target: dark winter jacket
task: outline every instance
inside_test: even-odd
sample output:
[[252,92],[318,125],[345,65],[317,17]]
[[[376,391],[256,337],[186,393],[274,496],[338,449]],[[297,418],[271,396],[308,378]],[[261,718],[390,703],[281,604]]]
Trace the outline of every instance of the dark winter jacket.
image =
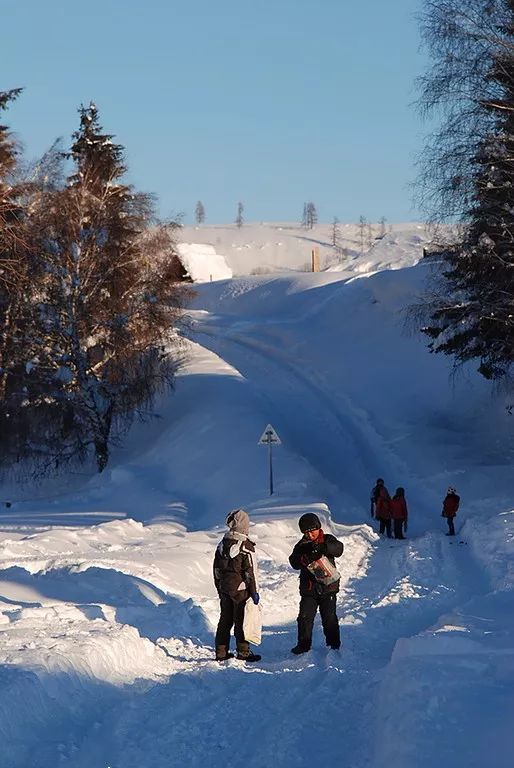
[[447,518],[451,518],[455,517],[458,509],[459,508],[460,498],[457,494],[451,493],[446,496],[443,502],[443,507],[442,516]]
[[318,559],[324,554],[335,567],[334,558],[342,556],[344,545],[337,538],[320,530],[320,534],[317,540],[311,541],[306,535],[296,544],[289,558],[290,565],[296,570],[300,570],[300,594],[304,596],[334,593],[339,591],[339,581],[329,585],[324,585],[318,582],[307,568],[307,564]]
[[255,556],[255,544],[244,534],[233,531],[229,531],[220,542],[216,550],[213,567],[214,582],[219,595],[226,594],[236,602],[246,601],[249,596],[257,592]]
[[375,517],[378,519],[391,519],[390,496],[388,491],[384,484],[380,486],[376,486],[375,491]]
[[407,520],[408,516],[408,511],[405,496],[394,496],[390,502],[390,507],[391,517],[394,519],[403,520]]

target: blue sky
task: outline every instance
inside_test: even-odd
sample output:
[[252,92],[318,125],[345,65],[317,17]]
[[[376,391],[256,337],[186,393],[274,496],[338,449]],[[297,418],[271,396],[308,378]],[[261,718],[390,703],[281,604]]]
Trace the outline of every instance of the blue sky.
[[180,211],[190,223],[197,199],[203,200],[209,223],[234,221],[238,199],[244,203],[247,221],[298,220],[307,199],[316,202],[321,220],[355,221],[361,214],[372,220],[406,221],[418,218],[409,184],[415,179],[414,162],[426,131],[411,105],[415,98],[414,77],[425,69],[415,17],[422,0],[143,0],[19,0],[2,8],[2,43],[0,49],[0,90],[23,86],[25,91],[6,118],[24,144],[29,158],[40,154],[60,135],[67,143],[78,122],[77,107],[94,99],[104,128],[126,147],[131,180],[139,189],[157,193],[161,216]]

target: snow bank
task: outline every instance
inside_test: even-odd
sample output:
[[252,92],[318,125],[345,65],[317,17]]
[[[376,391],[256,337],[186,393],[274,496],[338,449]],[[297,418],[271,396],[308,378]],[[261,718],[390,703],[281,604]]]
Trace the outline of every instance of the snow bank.
[[[435,765],[451,765],[457,768],[481,768],[492,763],[501,768],[512,766],[511,744],[514,707],[512,688],[514,681],[514,573],[512,564],[514,551],[514,513],[510,512],[484,520],[474,519],[467,522],[459,536],[441,543],[441,556],[444,563],[452,558],[461,564],[460,579],[469,599],[441,616],[435,624],[417,636],[398,639],[378,697],[378,709],[385,714],[380,721],[374,764],[377,768],[393,763],[398,768],[431,768]],[[490,584],[469,557],[471,551],[490,578]]]
[[217,253],[215,247],[207,244],[189,243],[182,242],[177,244],[178,251],[182,262],[193,282],[205,282],[229,279],[232,277],[232,271],[228,266],[225,259],[221,254]]

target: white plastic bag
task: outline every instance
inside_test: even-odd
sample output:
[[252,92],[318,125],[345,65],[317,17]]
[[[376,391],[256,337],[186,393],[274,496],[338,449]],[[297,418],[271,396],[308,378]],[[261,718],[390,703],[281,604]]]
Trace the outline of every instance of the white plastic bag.
[[339,572],[326,556],[322,555],[319,559],[310,563],[307,568],[314,577],[316,581],[326,586],[333,584],[341,578]]
[[260,605],[255,605],[252,599],[250,598],[246,601],[243,625],[243,630],[246,641],[257,646],[261,643],[262,625],[262,614]]

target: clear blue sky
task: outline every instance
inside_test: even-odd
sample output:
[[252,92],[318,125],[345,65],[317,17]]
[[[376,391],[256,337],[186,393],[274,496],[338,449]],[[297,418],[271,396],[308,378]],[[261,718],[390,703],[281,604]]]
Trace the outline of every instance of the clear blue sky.
[[182,211],[190,223],[197,199],[203,200],[209,223],[234,221],[238,199],[244,203],[246,220],[299,220],[304,201],[315,201],[321,220],[354,221],[362,214],[373,221],[384,215],[390,221],[412,220],[420,215],[413,207],[409,185],[415,177],[414,160],[422,145],[424,128],[411,105],[415,97],[413,80],[427,65],[419,51],[419,35],[415,17],[422,0],[87,0],[20,0],[3,4],[0,55],[0,91],[22,86],[26,89],[6,118],[24,144],[29,158],[40,154],[60,135],[68,141],[78,122],[77,107],[94,99],[104,128],[126,147],[131,180],[139,189],[157,193],[161,215]]

